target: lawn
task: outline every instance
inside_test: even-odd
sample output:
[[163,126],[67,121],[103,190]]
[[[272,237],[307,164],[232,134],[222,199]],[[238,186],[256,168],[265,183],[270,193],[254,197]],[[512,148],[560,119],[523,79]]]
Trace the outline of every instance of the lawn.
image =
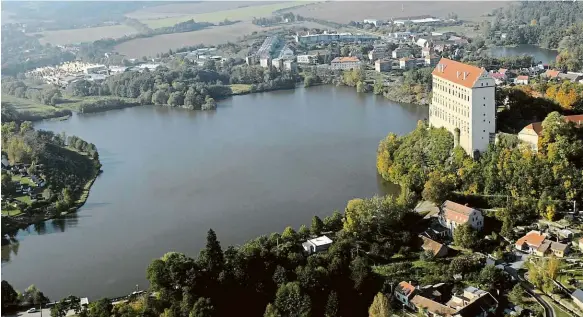
[[251,88],[251,85],[247,84],[234,84],[230,85],[230,87],[232,90],[233,94],[242,94],[250,92]]
[[36,183],[35,185],[29,177],[23,177],[19,175],[13,175],[12,177],[12,181],[16,182],[20,182],[21,184],[25,184],[31,186],[36,187]]
[[198,22],[207,22],[216,23],[224,21],[226,19],[233,21],[239,20],[244,21],[250,21],[254,17],[264,17],[271,16],[274,11],[293,7],[306,4],[308,2],[298,1],[294,1],[292,2],[283,2],[279,3],[253,6],[231,9],[220,11],[173,17],[158,19],[152,19],[142,20],[140,21],[153,29],[163,27],[172,26],[178,23],[192,19]]
[[3,208],[1,212],[3,216],[4,215],[11,216],[16,216],[22,213],[23,212],[19,209],[11,209],[7,210],[6,208]]
[[16,197],[15,199],[22,202],[27,204],[30,205],[32,204],[31,198],[27,195],[23,195],[25,196]]
[[39,103],[33,100],[15,97],[10,95],[2,94],[1,98],[3,102],[7,102],[13,105],[17,111],[28,111],[36,114],[49,113],[53,112],[58,109],[56,107]]
[[96,40],[107,38],[120,38],[126,35],[131,35],[137,33],[137,30],[132,27],[125,25],[112,25],[110,26],[62,30],[52,31],[48,31],[32,34],[40,37],[39,41],[43,44],[49,43],[55,45],[59,45],[76,44],[84,42],[92,42]]

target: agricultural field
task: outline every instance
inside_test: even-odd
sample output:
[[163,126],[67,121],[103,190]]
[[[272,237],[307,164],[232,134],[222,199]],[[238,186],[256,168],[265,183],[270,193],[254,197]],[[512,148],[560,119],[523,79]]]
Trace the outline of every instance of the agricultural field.
[[[271,16],[274,11],[298,6],[302,6],[306,4],[305,2],[295,1],[290,2],[281,2],[266,4],[262,3],[259,5],[248,6],[210,12],[186,14],[183,12],[166,12],[165,14],[171,17],[151,19],[140,19],[141,22],[153,29],[163,27],[175,25],[177,23],[192,19],[198,22],[206,22],[217,23],[228,19],[232,21],[240,20],[241,21],[251,21],[255,17],[262,17]],[[161,7],[154,7],[150,10],[154,10]]]
[[372,2],[349,1],[344,2],[328,2],[318,3],[307,6],[292,9],[288,11],[307,17],[311,17],[341,23],[347,23],[352,20],[355,21],[361,21],[366,18],[387,19],[408,16],[430,15],[439,17],[443,17],[452,12],[456,13],[460,19],[473,21],[477,20],[484,19],[486,14],[497,8],[506,6],[509,2],[500,1],[480,2],[476,1],[454,2],[445,1],[441,2],[415,1],[408,2]]
[[255,31],[259,32],[269,30],[269,28],[264,28],[254,25],[249,22],[242,22],[226,26],[219,26],[191,32],[158,35],[153,37],[136,39],[117,45],[114,50],[121,54],[130,57],[154,56],[158,53],[168,52],[169,49],[175,49],[187,46],[191,46],[199,44],[203,44],[208,46],[226,43],[229,41],[235,41]]
[[110,26],[96,27],[90,28],[74,29],[41,32],[33,34],[43,36],[39,39],[42,45],[48,43],[55,45],[74,44],[84,42],[90,42],[105,38],[119,38],[125,35],[129,35],[137,33],[137,30],[127,25],[114,25]]
[[126,14],[127,17],[139,20],[147,20],[167,18],[189,15],[201,14],[219,11],[230,10],[239,8],[272,4],[276,3],[275,1],[271,2],[255,1],[202,1],[204,2],[188,3],[180,3],[166,4],[148,7]]

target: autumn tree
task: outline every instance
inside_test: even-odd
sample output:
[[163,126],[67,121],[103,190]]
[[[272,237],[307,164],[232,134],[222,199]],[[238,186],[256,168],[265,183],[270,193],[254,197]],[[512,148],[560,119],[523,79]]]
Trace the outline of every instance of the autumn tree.
[[391,316],[390,307],[387,297],[383,294],[381,293],[377,293],[377,294],[374,298],[373,302],[369,308],[368,313],[369,313],[369,317],[389,317]]

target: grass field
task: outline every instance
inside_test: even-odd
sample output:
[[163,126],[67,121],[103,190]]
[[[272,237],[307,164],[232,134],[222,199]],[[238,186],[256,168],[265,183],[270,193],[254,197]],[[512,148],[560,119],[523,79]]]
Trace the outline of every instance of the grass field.
[[262,28],[249,22],[242,22],[226,26],[219,26],[191,32],[168,34],[160,35],[148,38],[135,39],[118,45],[114,49],[119,53],[130,57],[153,56],[157,53],[168,52],[169,49],[173,49],[200,44],[211,45],[216,45],[236,40],[255,31],[260,32],[271,28]]
[[0,99],[4,102],[7,102],[14,106],[16,110],[21,111],[26,111],[30,112],[34,114],[49,114],[59,109],[59,108],[52,106],[39,103],[33,100],[28,99],[18,98],[13,96],[2,94]]
[[253,17],[264,17],[272,15],[273,11],[302,5],[305,2],[294,1],[292,2],[282,2],[245,7],[218,11],[195,14],[187,14],[183,15],[157,19],[142,19],[141,22],[147,25],[151,28],[157,28],[175,25],[177,23],[193,19],[198,22],[208,22],[215,23],[223,21],[226,19],[233,21],[237,20],[246,21],[251,21]]
[[90,42],[105,38],[119,38],[125,35],[129,35],[137,33],[137,30],[127,25],[112,25],[114,26],[109,26],[89,28],[53,31],[49,31],[38,33],[34,33],[43,36],[39,39],[42,45],[48,43],[55,45],[74,44],[84,42]]
[[126,14],[127,17],[139,20],[148,20],[175,17],[186,15],[191,15],[207,13],[219,11],[229,10],[246,7],[270,4],[276,3],[278,2],[248,1],[203,1],[199,2],[190,2],[180,3],[164,4],[148,7]]
[[495,9],[506,5],[510,2],[496,1],[477,1],[455,2],[443,1],[439,2],[419,1],[389,1],[385,2],[363,1],[350,1],[342,2],[330,1],[332,2],[319,3],[290,10],[292,12],[303,16],[316,18],[341,23],[346,23],[350,21],[361,21],[367,18],[372,18],[386,20],[393,18],[408,16],[430,15],[438,17],[444,17],[449,13],[453,12],[457,14],[460,19],[469,20],[477,20],[484,19],[485,15]]
[[551,299],[547,296],[542,296],[544,300],[550,304],[554,309],[555,313],[555,317],[574,317],[569,313],[568,313],[565,311],[560,307]]
[[251,88],[251,85],[247,84],[232,84],[230,86],[234,94],[242,94],[250,92]]
[[1,212],[2,215],[12,216],[16,216],[22,213],[23,212],[19,209],[9,209],[3,208]]

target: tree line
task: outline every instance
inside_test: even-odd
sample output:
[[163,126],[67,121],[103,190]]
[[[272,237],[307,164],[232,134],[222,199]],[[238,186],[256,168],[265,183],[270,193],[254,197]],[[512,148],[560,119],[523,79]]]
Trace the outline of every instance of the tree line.
[[[384,179],[397,183],[427,200],[439,203],[454,196],[462,200],[464,196],[497,195],[504,197],[495,204],[506,207],[495,216],[504,223],[503,234],[510,235],[513,225],[526,224],[540,216],[551,220],[555,218],[558,212],[568,209],[572,200],[581,200],[583,196],[583,130],[577,128],[573,122],[566,122],[558,112],[553,112],[542,122],[543,130],[539,142],[538,152],[533,152],[529,146],[523,146],[515,136],[501,136],[497,144],[491,144],[488,150],[480,155],[480,160],[474,161],[459,147],[453,148],[453,135],[444,129],[429,128],[421,121],[415,131],[405,136],[388,135],[379,145],[377,157],[377,169]],[[504,202],[508,196],[508,203]]]

